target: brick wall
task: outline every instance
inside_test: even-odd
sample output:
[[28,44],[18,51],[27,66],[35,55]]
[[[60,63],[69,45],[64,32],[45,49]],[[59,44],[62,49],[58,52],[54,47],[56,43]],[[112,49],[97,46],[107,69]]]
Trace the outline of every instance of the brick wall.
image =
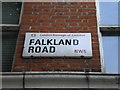
[[[19,36],[17,46],[15,58],[12,71],[16,72],[29,71],[70,71],[89,72],[101,72],[100,54],[99,49],[98,35],[97,30],[97,26],[96,9],[95,2],[43,2],[25,2],[23,11],[22,22],[20,28]],[[22,54],[25,36],[26,31],[27,32],[46,33],[91,33],[92,35],[92,42],[93,56],[91,59],[69,58],[64,58],[66,57],[60,58],[26,58],[28,59],[22,58]]]

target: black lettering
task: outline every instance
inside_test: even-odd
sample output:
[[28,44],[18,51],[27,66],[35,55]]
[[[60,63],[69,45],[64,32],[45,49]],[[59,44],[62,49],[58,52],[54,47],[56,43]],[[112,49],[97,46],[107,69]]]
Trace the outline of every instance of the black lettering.
[[42,38],[42,45],[46,45],[45,42],[44,38],[43,40]]
[[65,41],[65,45],[71,45],[71,38],[70,40],[66,39]]
[[35,49],[36,54],[37,53],[41,52],[41,47],[39,46],[38,45]]
[[60,46],[60,44],[64,45],[64,43],[62,39],[61,39],[59,43]]
[[40,40],[38,38],[35,43],[36,46],[36,44],[41,45]]
[[78,45],[79,43],[80,42],[76,39],[73,39],[73,45]]
[[28,50],[28,53],[34,53],[34,47],[32,46],[30,46]]
[[54,39],[47,39],[47,45],[50,45],[48,44],[52,45],[51,41]]
[[55,47],[54,46],[50,46],[50,50],[49,51],[50,53],[54,53],[55,51]]
[[48,53],[47,47],[45,46],[42,51],[43,54],[45,52]]
[[54,45],[59,45],[56,41],[56,39],[54,39]]
[[29,45],[32,45],[32,42],[33,44],[35,39],[30,39],[30,41]]

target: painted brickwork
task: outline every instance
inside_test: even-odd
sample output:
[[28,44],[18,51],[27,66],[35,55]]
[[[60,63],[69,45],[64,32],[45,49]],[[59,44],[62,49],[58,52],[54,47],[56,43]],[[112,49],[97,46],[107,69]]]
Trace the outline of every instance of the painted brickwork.
[[[98,34],[97,27],[96,8],[95,3],[93,2],[50,2],[52,3],[47,2],[41,3],[43,2],[25,2],[23,12],[22,21],[20,29],[19,35],[16,52],[15,59],[13,63],[13,67],[12,71],[16,72],[31,71],[36,71],[40,72],[45,71],[70,71],[89,72],[101,72],[100,54],[99,49]],[[26,31],[27,32],[47,33],[91,33],[92,35],[92,42],[93,56],[91,59],[69,58],[28,58],[26,59],[22,58],[22,54],[25,36]]]

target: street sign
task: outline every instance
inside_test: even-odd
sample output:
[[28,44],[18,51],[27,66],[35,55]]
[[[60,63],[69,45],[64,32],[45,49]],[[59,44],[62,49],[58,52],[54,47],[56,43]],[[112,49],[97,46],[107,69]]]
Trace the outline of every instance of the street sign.
[[25,57],[92,57],[92,48],[91,37],[91,33],[26,33],[25,39],[23,52],[22,56]]

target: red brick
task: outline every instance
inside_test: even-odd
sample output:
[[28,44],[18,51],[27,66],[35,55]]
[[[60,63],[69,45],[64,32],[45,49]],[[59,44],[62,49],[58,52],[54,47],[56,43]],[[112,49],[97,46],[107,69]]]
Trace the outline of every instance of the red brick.
[[35,11],[35,9],[29,8],[25,8],[24,10],[25,12],[28,11]]
[[25,61],[22,59],[18,59],[14,62],[17,63],[23,63]]
[[74,22],[79,23],[83,20],[79,19],[81,20],[77,19],[73,19],[71,20],[66,20],[66,22]]
[[88,67],[84,64],[81,64],[80,67],[81,68],[85,68]]
[[69,4],[74,5],[80,4],[77,2],[72,2]]
[[66,9],[62,8],[64,9],[53,9],[52,12],[68,12],[69,10],[70,9]]
[[88,5],[88,8],[96,8],[96,6],[94,5]]
[[49,31],[39,31],[39,33],[49,33]]
[[55,15],[55,13],[53,12],[40,12],[39,15]]
[[93,60],[90,62],[94,63],[98,63],[99,65],[100,61],[101,60]]
[[20,33],[24,34],[25,33],[29,33],[27,32],[32,33],[39,33],[39,31],[38,30],[34,31],[28,30],[24,30]]
[[41,25],[38,23],[22,23],[22,25],[34,26],[36,25],[37,26]]
[[15,64],[16,67],[22,67],[20,68],[25,67],[29,67],[29,64]]
[[52,23],[51,25],[55,27],[60,27],[67,26],[69,24],[67,23]]
[[28,19],[28,18],[35,19],[40,18],[40,16],[30,15],[24,15],[23,18]]
[[56,22],[61,23],[65,22],[65,20],[63,19],[57,19]]
[[80,2],[81,5],[94,5],[95,7],[95,2]]
[[70,31],[50,31],[50,33],[68,33]]
[[96,12],[92,11],[94,12],[91,11],[87,13],[89,14],[87,15],[90,15],[95,16],[96,14]]
[[[13,71],[21,71],[19,72],[26,71],[42,72],[45,71],[63,71],[86,72],[101,72],[101,68],[99,46],[98,36],[97,25],[96,13],[95,2],[62,2],[64,3],[58,2],[25,2],[24,9],[23,17],[22,18],[22,22],[20,28],[19,37],[17,45],[15,60],[13,68]],[[28,33],[26,32],[35,33],[91,33],[92,35],[92,45],[93,57],[88,59],[88,58],[83,59],[83,58],[59,58],[53,57],[55,58],[41,58],[43,57],[37,58],[23,58],[22,56],[23,46],[24,48],[25,33]]]
[[22,13],[25,15],[29,15],[32,14],[32,11],[27,11]]
[[97,10],[94,9],[81,9],[78,11],[83,12],[92,12]]
[[68,3],[66,2],[61,2],[63,3],[59,2],[54,2],[51,4],[56,5],[62,5],[60,6],[65,5]]
[[98,38],[96,37],[91,39],[94,41],[98,41]]
[[34,5],[35,4],[42,5],[42,3],[40,2],[26,2],[24,3],[29,5],[30,4]]
[[68,69],[63,69],[63,71],[65,71],[72,72],[70,71],[79,72],[84,72],[84,69],[74,68],[66,68]]
[[71,8],[76,8],[74,9],[78,8],[82,8],[81,7],[80,5],[72,5]]
[[[97,33],[97,31],[79,31],[82,33]],[[95,40],[97,41],[97,39],[92,39]]]
[[[43,31],[48,31],[53,30],[51,31],[55,30],[55,27],[48,26],[44,27],[46,26],[34,26],[33,25],[32,30],[35,30],[36,32]],[[36,30],[37,30],[38,31],[36,31]],[[34,32],[35,31],[33,31],[33,32]]]
[[43,20],[43,22],[52,23],[56,22],[54,21],[56,20],[46,19],[48,20]]
[[64,63],[77,63],[75,64],[81,63],[85,63],[85,60],[83,59],[66,59],[65,58]]
[[42,5],[51,5],[53,3],[49,2],[42,2]]
[[50,16],[49,15],[45,15],[40,17],[43,19],[50,19]]
[[23,19],[22,22],[31,22],[31,20],[29,19]]
[[[24,48],[18,48],[17,51],[17,53],[22,53],[23,49]],[[23,45],[22,43],[21,45]]]
[[32,8],[34,6],[30,5],[25,4],[25,8]]
[[96,16],[80,16],[81,19],[96,19]]
[[70,23],[70,26],[78,26],[78,24],[76,23]]
[[32,68],[32,71],[36,72],[40,72],[41,71],[42,73],[43,69],[39,68]]
[[83,5],[80,7],[85,8],[89,7],[87,6],[89,5]]
[[69,33],[78,33],[78,31],[74,30],[76,31],[69,31]]
[[44,26],[50,26],[52,24],[48,23],[42,23],[39,25]]
[[54,6],[42,5],[40,6],[37,7],[39,8],[54,8]]
[[89,30],[89,27],[87,26],[82,28],[84,30]]
[[56,10],[58,8],[63,8],[65,6],[55,6]]
[[92,27],[92,26],[88,28],[91,30],[97,30],[97,27],[96,26]]
[[93,23],[93,22],[97,22],[97,20],[95,19],[89,19],[88,22]]
[[44,72],[48,71],[52,71],[54,69],[52,68],[45,68],[41,67],[43,68],[31,68],[31,71],[38,72],[43,72],[46,71]]
[[52,16],[52,19],[68,19],[70,17],[66,16]]
[[48,64],[48,67],[68,67],[68,64]]
[[79,12],[65,12],[64,15],[81,15],[81,13]]
[[94,65],[95,64],[91,65],[87,65],[87,68],[100,68],[102,66],[100,65],[96,65],[98,64]]
[[12,72],[23,72],[23,70],[21,69],[13,69]]
[[79,16],[75,15],[77,16],[70,16],[70,19],[79,19]]
[[87,23],[88,21],[88,19],[82,19],[82,23]]
[[31,62],[36,63],[44,63],[42,64],[47,63],[53,63],[53,60],[51,59],[32,59]]
[[81,23],[78,25],[83,26],[96,26],[96,23]]
[[70,67],[80,67],[80,65],[78,64],[69,64]]
[[29,29],[29,26],[22,26],[21,25],[20,30],[24,30]]
[[30,63],[30,67],[47,67],[47,64],[42,64],[36,63],[32,63],[31,65]]
[[81,27],[68,27],[67,29],[72,31],[77,30],[81,30],[83,28]]
[[54,59],[53,62],[54,63],[58,64],[56,63],[60,64],[58,63],[64,63],[64,60],[62,59]]
[[70,12],[77,12],[77,9],[70,9]]
[[94,46],[95,44],[95,46],[100,44],[98,42],[94,43],[94,41],[92,44]]

